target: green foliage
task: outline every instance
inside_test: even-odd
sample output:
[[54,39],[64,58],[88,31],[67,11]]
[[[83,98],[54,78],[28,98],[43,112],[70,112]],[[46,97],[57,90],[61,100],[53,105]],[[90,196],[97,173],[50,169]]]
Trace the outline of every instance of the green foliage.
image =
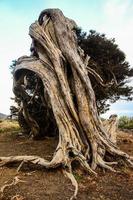
[[[111,102],[111,103],[115,102],[121,98],[121,99],[128,100],[132,100],[132,96],[133,88],[126,85],[126,84],[129,79],[129,78],[133,76],[133,69],[131,69],[129,64],[126,60],[125,54],[121,51],[116,43],[114,38],[112,39],[108,39],[105,34],[101,34],[91,29],[88,35],[79,28],[77,29],[76,30],[76,34],[78,39],[78,43],[84,51],[86,55],[87,53],[90,57],[89,63],[89,67],[90,67],[96,71],[102,78],[104,82],[104,83],[108,83],[114,80],[118,83],[117,84],[113,84],[111,87],[107,88],[103,88],[92,75],[89,74],[90,79],[94,90],[96,95],[97,106],[99,110],[99,113],[102,113],[108,110]],[[109,100],[109,104],[107,104],[108,99]]]
[[119,123],[118,127],[124,129],[133,129],[133,117],[122,116],[121,118],[120,116]]

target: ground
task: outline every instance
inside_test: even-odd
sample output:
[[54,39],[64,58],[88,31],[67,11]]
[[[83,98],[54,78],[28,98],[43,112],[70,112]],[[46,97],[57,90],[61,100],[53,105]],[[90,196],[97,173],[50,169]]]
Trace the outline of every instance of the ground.
[[[73,192],[73,188],[70,182],[62,173],[61,169],[52,170],[46,170],[41,167],[33,166],[25,164],[18,173],[16,171],[18,164],[14,165],[6,166],[0,168],[0,188],[5,184],[11,183],[14,177],[17,176],[23,181],[14,186],[8,187],[4,190],[3,196],[1,195],[1,200],[69,200]],[[124,166],[121,164],[120,168],[117,168],[118,172],[116,173],[108,171],[104,171],[101,169],[97,169],[98,176],[94,177],[76,168],[74,173],[77,180],[79,184],[79,190],[78,194],[77,199],[84,200],[133,200],[133,170]],[[0,133],[0,156],[23,155],[37,155],[49,159],[52,155],[57,144],[57,140],[52,138],[45,138],[45,140],[39,141],[34,141],[23,136],[16,131],[9,131]],[[125,151],[131,155],[133,155],[133,132],[128,133],[119,131],[118,136],[118,144],[121,149]]]

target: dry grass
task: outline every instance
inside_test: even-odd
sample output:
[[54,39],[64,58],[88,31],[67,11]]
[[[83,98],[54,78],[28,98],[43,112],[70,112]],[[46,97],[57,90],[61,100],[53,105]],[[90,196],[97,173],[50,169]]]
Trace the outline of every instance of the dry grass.
[[0,123],[0,133],[8,132],[13,131],[19,131],[20,130],[20,126],[19,126],[17,121],[13,120],[1,120]]

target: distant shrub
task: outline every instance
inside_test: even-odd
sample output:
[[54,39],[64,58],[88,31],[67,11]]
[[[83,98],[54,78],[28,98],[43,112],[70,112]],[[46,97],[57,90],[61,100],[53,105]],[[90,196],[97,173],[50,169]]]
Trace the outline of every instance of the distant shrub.
[[118,127],[124,129],[133,129],[133,117],[122,116],[121,118],[120,116]]
[[15,131],[19,131],[20,129],[19,124],[18,126],[18,122],[13,120],[14,121],[6,120],[2,120],[0,123],[0,133],[8,132]]

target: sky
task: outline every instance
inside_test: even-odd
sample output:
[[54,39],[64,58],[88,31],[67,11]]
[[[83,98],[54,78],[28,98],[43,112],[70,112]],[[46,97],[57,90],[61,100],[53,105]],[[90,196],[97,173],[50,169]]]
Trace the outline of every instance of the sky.
[[[13,81],[9,67],[14,60],[21,56],[30,54],[30,48],[31,40],[28,34],[30,24],[34,22],[38,17],[41,11],[48,8],[58,8],[63,11],[64,15],[75,20],[78,26],[82,27],[83,30],[88,32],[91,29],[95,30],[101,33],[105,33],[108,38],[115,38],[116,42],[121,50],[126,54],[126,59],[133,67],[133,0],[67,0],[25,0],[21,1],[17,0],[0,0],[0,113],[10,114],[9,108],[13,103],[10,99],[10,97],[13,97],[12,89],[12,85]],[[107,117],[111,114],[117,113],[119,116],[126,115],[133,116],[133,102],[127,102],[119,101],[111,106],[110,111],[103,115]],[[133,80],[130,84],[130,86],[133,82]]]

